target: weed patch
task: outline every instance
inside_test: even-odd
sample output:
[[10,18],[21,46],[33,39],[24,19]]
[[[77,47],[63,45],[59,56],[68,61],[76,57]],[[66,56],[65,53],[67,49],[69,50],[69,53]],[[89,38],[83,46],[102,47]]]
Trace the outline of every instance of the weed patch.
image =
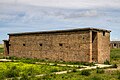
[[91,74],[90,71],[91,70],[82,70],[81,73],[81,75],[89,76]]

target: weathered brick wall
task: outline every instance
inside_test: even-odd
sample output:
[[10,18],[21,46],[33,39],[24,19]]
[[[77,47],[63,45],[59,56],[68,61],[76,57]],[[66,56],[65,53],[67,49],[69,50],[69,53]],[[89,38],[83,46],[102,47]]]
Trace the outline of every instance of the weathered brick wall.
[[103,32],[98,32],[98,62],[100,63],[104,63],[107,59],[109,62],[110,58],[110,33],[109,32],[105,32],[105,35],[103,35]]
[[14,35],[16,36],[10,35],[10,38],[9,36],[11,46],[10,47],[10,51],[9,55],[12,56],[22,57],[35,58],[45,59],[54,60],[72,61],[78,61],[87,62],[91,62],[90,49],[91,48],[90,41],[90,31],[78,31],[76,32],[67,32],[57,33],[37,34],[21,35]]

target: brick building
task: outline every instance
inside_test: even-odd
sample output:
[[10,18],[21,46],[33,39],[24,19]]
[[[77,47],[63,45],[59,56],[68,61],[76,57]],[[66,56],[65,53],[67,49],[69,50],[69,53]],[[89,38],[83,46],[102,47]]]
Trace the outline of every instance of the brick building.
[[120,48],[120,41],[112,41],[110,42],[111,44],[111,48]]
[[14,33],[8,34],[9,36],[9,40],[4,40],[5,50],[4,54],[7,56],[11,56],[22,57],[31,58],[46,59],[56,61],[62,61],[85,62],[93,62],[102,63],[107,60],[110,60],[110,32],[112,31],[102,29],[90,28],[82,28],[80,29],[62,30],[56,31],[52,31],[36,32],[18,33]]

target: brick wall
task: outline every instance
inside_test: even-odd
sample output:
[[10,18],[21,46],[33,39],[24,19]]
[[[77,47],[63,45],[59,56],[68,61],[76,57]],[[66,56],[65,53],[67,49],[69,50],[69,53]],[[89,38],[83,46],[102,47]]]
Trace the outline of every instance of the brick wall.
[[37,34],[21,35],[10,35],[9,39],[10,39],[9,45],[10,43],[11,47],[10,45],[9,55],[12,56],[23,57],[34,58],[47,59],[55,61],[55,60],[70,61],[91,62],[90,47],[91,49],[90,38],[90,31],[78,31],[76,32],[67,32],[57,33]]
[[105,32],[105,36],[103,32],[98,32],[98,61],[99,63],[103,63],[107,60],[110,61],[110,33],[109,32]]
[[72,31],[54,32],[43,33],[25,34],[21,34],[9,35],[9,56],[25,57],[30,58],[47,59],[55,61],[70,61],[89,62],[93,62],[104,63],[107,59],[109,62],[110,58],[110,32],[108,31],[96,29],[94,30],[90,30]]

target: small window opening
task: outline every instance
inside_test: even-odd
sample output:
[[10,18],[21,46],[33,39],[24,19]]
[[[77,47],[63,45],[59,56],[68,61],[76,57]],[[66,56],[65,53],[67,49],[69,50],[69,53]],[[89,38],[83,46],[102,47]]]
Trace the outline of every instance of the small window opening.
[[63,46],[64,45],[60,43],[59,46]]
[[22,45],[25,46],[25,44]]
[[8,45],[11,46],[11,44]]
[[105,30],[103,33],[103,36],[105,36]]
[[42,44],[38,44],[41,46],[42,46]]
[[117,44],[114,44],[114,46],[117,46]]
[[84,37],[83,38],[84,40]]

